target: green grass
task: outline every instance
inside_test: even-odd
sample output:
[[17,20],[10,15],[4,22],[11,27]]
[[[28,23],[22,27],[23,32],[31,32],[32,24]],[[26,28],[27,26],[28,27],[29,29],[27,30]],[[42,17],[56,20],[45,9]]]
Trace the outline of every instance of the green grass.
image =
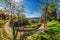
[[60,40],[60,34],[59,36],[60,32],[60,22],[54,21],[50,21],[52,22],[48,22],[48,26],[51,26],[51,29],[46,30],[42,32],[39,32],[38,35],[32,35],[31,38],[33,40]]
[[51,21],[47,23],[47,27],[48,25],[50,27],[55,25],[59,23],[60,22],[55,21]]
[[34,23],[34,24],[22,26],[18,28],[22,29],[26,27],[30,30],[33,30],[39,26],[37,25],[41,25],[38,23]]
[[8,20],[4,20],[0,19],[0,27],[1,29]]

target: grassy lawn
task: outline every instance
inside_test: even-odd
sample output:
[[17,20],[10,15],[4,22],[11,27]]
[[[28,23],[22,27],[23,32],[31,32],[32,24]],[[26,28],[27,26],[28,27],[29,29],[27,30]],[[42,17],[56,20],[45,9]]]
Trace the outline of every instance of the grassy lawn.
[[55,25],[60,23],[57,21],[51,21],[46,24],[48,25],[46,26],[51,27]]
[[34,23],[34,24],[22,26],[18,28],[22,30],[26,28],[28,30],[33,30],[37,28],[37,27],[41,27],[37,25],[42,25],[38,23]]
[[36,35],[34,34],[28,37],[27,36],[27,40],[60,40],[60,22],[54,21],[50,21],[52,22],[48,22],[48,26],[52,28],[41,32],[40,32]]

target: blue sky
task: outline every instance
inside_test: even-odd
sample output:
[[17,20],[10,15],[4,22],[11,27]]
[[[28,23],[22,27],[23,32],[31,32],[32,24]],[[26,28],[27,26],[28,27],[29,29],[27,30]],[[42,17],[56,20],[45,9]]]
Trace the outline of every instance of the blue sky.
[[[23,2],[25,12],[23,13],[27,16],[25,17],[40,17],[41,16],[41,12],[38,8],[39,3],[38,0],[22,0],[22,4]],[[0,6],[0,10],[1,9],[4,7]],[[2,0],[0,0],[0,5],[2,2]],[[19,1],[21,0],[17,0],[15,1]]]
[[23,1],[24,8],[26,12],[24,13],[26,16],[27,17],[40,17],[41,15],[41,10],[38,9],[39,2],[37,1],[39,0],[23,0],[22,3]]
[[[14,0],[17,2],[22,1],[22,4],[23,2],[25,12],[23,13],[27,16],[25,17],[40,17],[42,13],[43,12],[39,9],[38,8],[39,4],[40,6],[39,1],[39,0]],[[3,4],[2,0],[0,0],[0,5]],[[0,9],[3,9],[3,6],[0,6]],[[41,0],[40,1],[44,1],[45,0]],[[60,1],[59,0],[59,2],[60,2]],[[60,3],[59,4],[60,6]]]
[[[40,6],[39,0],[26,0],[21,1],[23,2],[24,8],[26,12],[24,13],[26,16],[27,17],[40,17],[42,15],[42,11],[39,9],[38,8],[39,4]],[[55,1],[60,5],[60,0]],[[40,1],[44,2],[46,0],[40,0]],[[49,0],[51,2],[56,0]]]

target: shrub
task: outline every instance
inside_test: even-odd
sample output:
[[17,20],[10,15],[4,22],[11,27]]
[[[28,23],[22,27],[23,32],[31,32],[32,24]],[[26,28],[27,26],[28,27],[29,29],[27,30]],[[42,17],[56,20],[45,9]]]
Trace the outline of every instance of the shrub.
[[47,27],[48,26],[50,27],[55,25],[59,22],[56,21],[51,21],[47,23]]
[[4,23],[4,20],[0,20],[0,28],[3,27]]

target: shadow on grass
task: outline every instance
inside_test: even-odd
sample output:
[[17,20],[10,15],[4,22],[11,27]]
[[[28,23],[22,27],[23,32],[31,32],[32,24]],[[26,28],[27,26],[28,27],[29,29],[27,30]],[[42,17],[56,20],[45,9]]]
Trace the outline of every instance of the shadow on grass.
[[34,34],[31,32],[26,32],[26,33],[20,36],[20,40],[26,40],[26,38]]
[[26,38],[32,35],[38,31],[37,29],[42,25],[40,23],[40,26],[39,24],[35,30],[29,30],[26,32],[24,32],[26,33],[20,36],[20,40],[26,40]]

